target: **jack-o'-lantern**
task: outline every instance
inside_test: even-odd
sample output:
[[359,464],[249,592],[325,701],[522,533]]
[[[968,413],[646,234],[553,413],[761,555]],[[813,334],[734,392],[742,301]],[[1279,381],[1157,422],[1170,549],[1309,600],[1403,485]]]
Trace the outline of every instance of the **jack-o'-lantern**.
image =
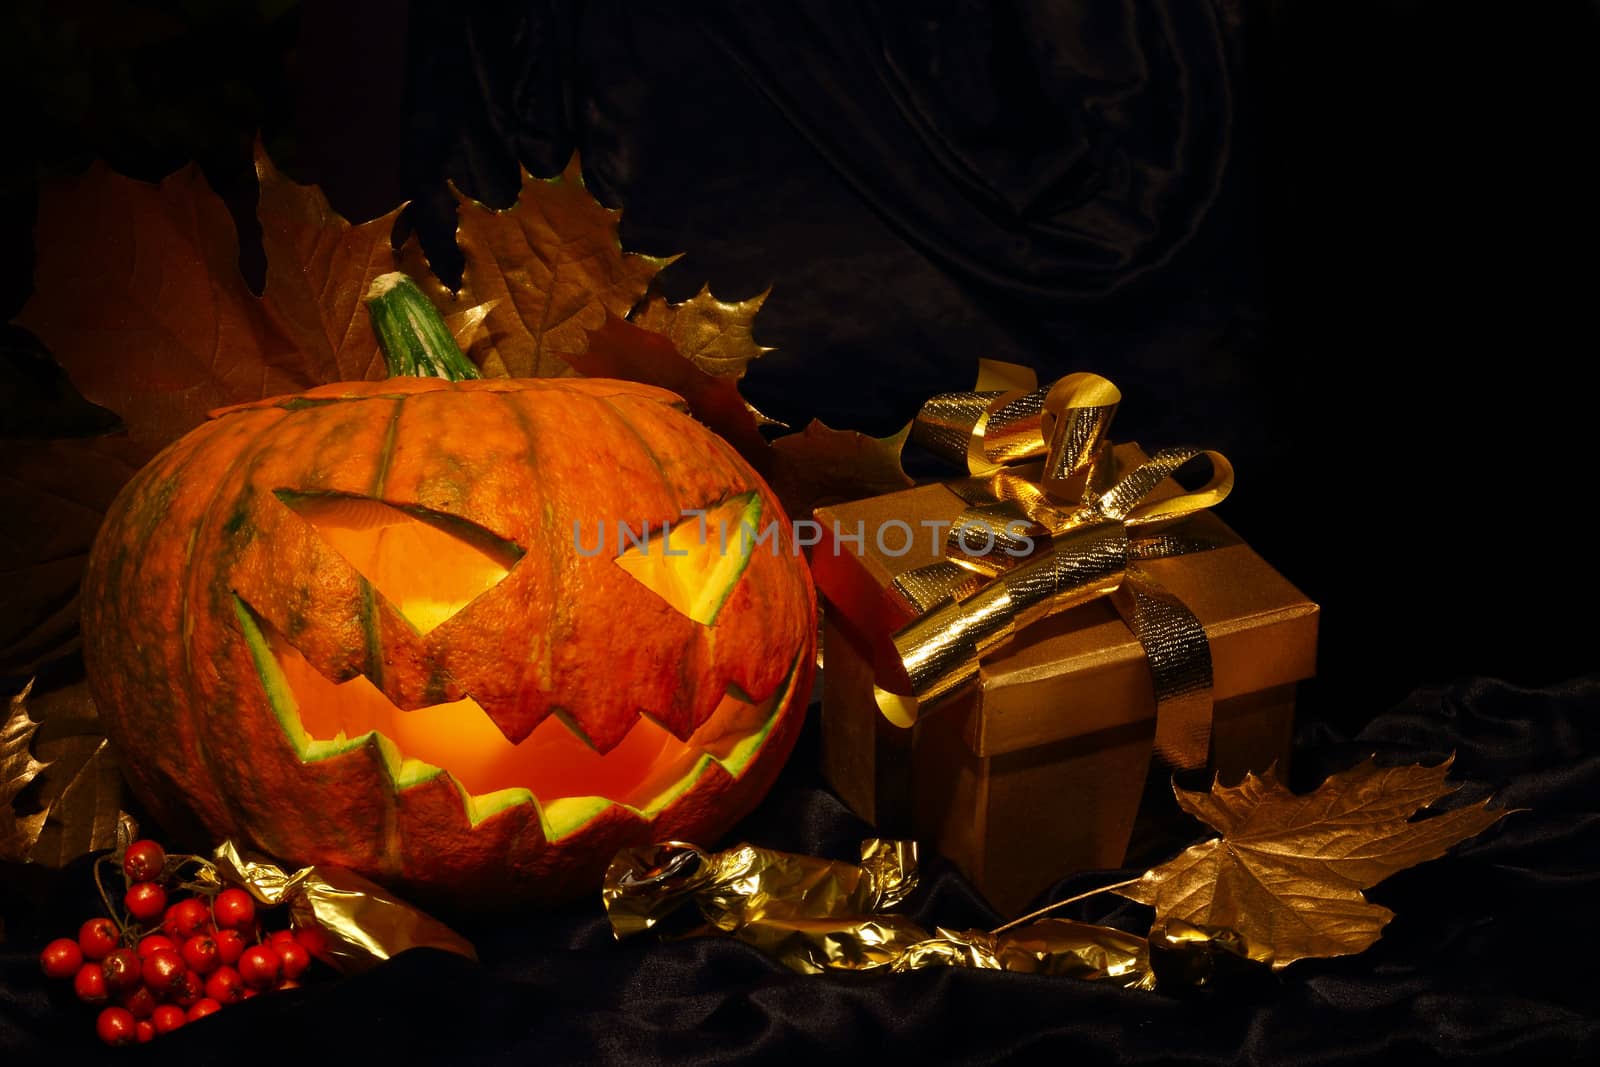
[[476,379],[423,298],[407,282],[380,291],[371,306],[392,370],[430,362],[440,376],[339,384],[219,411],[141,470],[107,514],[83,584],[85,659],[93,692],[136,792],[161,820],[243,840],[288,861],[336,863],[431,898],[489,903],[564,898],[592,888],[617,849],[671,837],[710,842],[757,802],[795,743],[814,669],[815,602],[807,568],[774,495],[730,446],[688,416],[675,394],[634,383],[593,379]]

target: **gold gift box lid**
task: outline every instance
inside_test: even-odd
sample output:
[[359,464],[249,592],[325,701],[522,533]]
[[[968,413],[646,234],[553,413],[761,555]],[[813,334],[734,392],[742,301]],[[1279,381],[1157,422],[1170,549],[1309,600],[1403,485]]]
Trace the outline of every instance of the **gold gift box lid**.
[[[965,714],[964,736],[975,755],[994,756],[1130,724],[1154,716],[1155,697],[1143,649],[1109,602],[1101,599],[1036,622],[984,660],[977,683],[980,700],[951,699],[948,713]],[[1218,518],[1206,512],[1184,521],[1183,531],[1218,546],[1181,556],[1143,561],[1138,565],[1190,607],[1210,639],[1216,701],[1304,680],[1314,675],[1318,608]],[[934,534],[922,522],[951,523],[968,505],[943,484],[932,484],[863,500],[820,508],[814,513],[823,535],[812,556],[813,572],[827,606],[878,663],[892,652],[889,636],[910,618],[887,590],[898,573],[942,559]],[[874,532],[898,519],[916,534],[903,554],[890,554],[907,539],[896,524],[881,541]],[[1136,461],[1142,454],[1134,444],[1118,445],[1118,461]],[[861,544],[835,540],[836,529],[847,538],[859,528],[866,532]]]

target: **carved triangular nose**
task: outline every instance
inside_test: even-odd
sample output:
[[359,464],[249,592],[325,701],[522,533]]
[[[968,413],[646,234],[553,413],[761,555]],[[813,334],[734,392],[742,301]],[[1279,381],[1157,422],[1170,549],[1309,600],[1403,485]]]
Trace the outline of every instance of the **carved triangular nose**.
[[420,634],[428,634],[506,577],[523,553],[519,548],[458,517],[434,512],[405,511],[380,501],[344,495],[298,493],[281,489],[274,495],[311,525],[320,537],[387,599]]

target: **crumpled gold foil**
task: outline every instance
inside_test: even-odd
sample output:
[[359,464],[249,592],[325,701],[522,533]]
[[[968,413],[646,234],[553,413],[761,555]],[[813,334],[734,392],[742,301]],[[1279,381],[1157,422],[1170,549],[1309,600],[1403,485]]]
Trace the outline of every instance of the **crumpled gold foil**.
[[1112,982],[1126,988],[1155,988],[1146,940],[1117,929],[1047,918],[997,934],[986,931],[926,930],[906,916],[886,911],[902,902],[918,884],[916,843],[873,839],[863,842],[859,865],[743,845],[712,854],[688,843],[668,842],[620,851],[606,872],[601,898],[618,939],[656,928],[680,910],[693,907],[704,922],[695,933],[723,933],[755,946],[796,972],[853,971],[905,971],[948,966],[1057,975]]
[[[1157,698],[1155,751],[1166,763],[1181,770],[1207,763],[1211,726],[1212,665],[1205,630],[1193,613],[1138,566],[1141,560],[1201,550],[1210,546],[1165,528],[1224,499],[1233,486],[1233,469],[1219,452],[1187,447],[1163,449],[1129,471],[1115,471],[1106,435],[1122,394],[1098,374],[1074,373],[1040,389],[1028,368],[984,360],[976,392],[935,395],[913,422],[912,439],[969,472],[949,487],[969,505],[949,529],[944,560],[897,575],[890,591],[915,618],[892,636],[896,657],[884,666],[874,690],[880,710],[895,725],[911,727],[930,704],[976,680],[981,660],[1038,619],[1100,597],[1109,597],[1147,653]],[[1204,485],[1177,493],[1160,491],[1164,482],[1181,470],[1204,462],[1211,474]],[[1012,465],[1044,457],[1033,469]]]
[[321,959],[344,973],[360,972],[409,948],[433,947],[477,959],[473,945],[447,926],[370,881],[346,869],[327,865],[306,867],[291,872],[267,860],[240,850],[230,839],[217,847],[212,857],[222,882],[241,886],[260,903],[269,906],[287,904],[294,929],[315,928],[327,935]]

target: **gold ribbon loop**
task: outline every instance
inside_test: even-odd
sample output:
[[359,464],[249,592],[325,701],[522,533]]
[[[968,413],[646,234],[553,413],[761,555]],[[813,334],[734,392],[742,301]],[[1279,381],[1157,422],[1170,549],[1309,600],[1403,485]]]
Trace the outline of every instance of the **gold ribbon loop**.
[[989,418],[998,401],[1002,401],[1008,394],[996,391],[937,394],[925,403],[914,420],[911,435],[913,441],[953,465],[964,467],[974,474],[988,473],[997,467],[985,458],[983,445]]
[[[1220,452],[1193,448],[1167,448],[1159,451],[1147,461],[1121,478],[1094,503],[1096,510],[1105,515],[1124,520],[1131,527],[1139,527],[1182,518],[1210,507],[1226,498],[1232,490],[1234,479],[1232,466]],[[1209,463],[1210,478],[1198,488],[1172,496],[1152,498],[1154,491],[1165,481],[1186,468],[1203,460]]]
[[1120,390],[1108,380],[1098,375],[1081,372],[1060,378],[1049,390],[1046,396],[1040,430],[1047,447],[1047,458],[1042,478],[1045,489],[1063,498],[1070,493],[1073,481],[1088,472],[1099,457],[1121,398]]
[[[1163,449],[1126,473],[1114,470],[1106,435],[1122,395],[1115,385],[1096,374],[1068,374],[1044,390],[1014,388],[933,397],[919,415],[911,437],[967,469],[971,475],[949,486],[968,506],[947,533],[944,560],[899,574],[890,589],[916,617],[891,637],[897,661],[881,665],[875,694],[882,714],[901,727],[913,725],[925,706],[977,679],[982,659],[1039,618],[1108,595],[1148,655],[1157,701],[1156,752],[1180,770],[1201,766],[1207,761],[1211,722],[1211,660],[1205,631],[1191,611],[1139,569],[1136,562],[1210,548],[1210,543],[1160,529],[1225,499],[1234,484],[1233,468],[1219,452],[1189,447]],[[1027,368],[985,362],[983,376],[1016,385],[1033,384]],[[1208,474],[1203,484],[1174,493],[1165,488],[1173,477],[1202,466]],[[1027,472],[1001,464],[1042,454],[1043,466]]]

